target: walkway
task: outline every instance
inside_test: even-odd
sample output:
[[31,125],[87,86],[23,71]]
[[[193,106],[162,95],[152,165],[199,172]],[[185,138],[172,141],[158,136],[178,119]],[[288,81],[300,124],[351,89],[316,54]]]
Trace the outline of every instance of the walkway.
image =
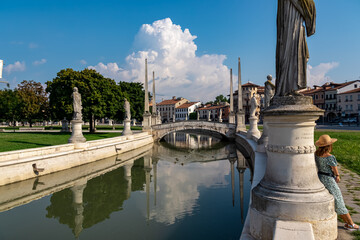
[[[342,192],[346,206],[347,206],[352,217],[354,222],[360,226],[360,176],[357,174],[339,165],[340,174],[341,180],[339,186]],[[351,240],[355,238],[351,233],[343,228],[344,223],[338,221],[338,240]]]

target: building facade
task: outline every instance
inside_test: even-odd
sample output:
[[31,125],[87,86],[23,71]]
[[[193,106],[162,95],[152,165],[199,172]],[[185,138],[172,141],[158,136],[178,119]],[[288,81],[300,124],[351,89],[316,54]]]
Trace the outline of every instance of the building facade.
[[201,106],[201,102],[187,102],[175,108],[175,116],[176,120],[189,120],[190,114],[194,112],[195,110]]
[[161,121],[164,122],[169,122],[173,120],[173,116],[174,116],[176,112],[176,108],[183,104],[187,102],[190,102],[186,99],[181,97],[177,98],[174,96],[172,99],[168,100],[164,100],[161,102],[156,104],[156,108],[158,112],[159,111],[161,117]]

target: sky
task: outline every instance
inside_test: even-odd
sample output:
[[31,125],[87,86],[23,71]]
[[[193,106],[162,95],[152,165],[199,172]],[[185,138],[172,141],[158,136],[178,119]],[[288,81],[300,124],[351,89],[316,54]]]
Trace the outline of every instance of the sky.
[[[262,86],[268,74],[275,75],[276,23],[277,0],[151,0],[106,0],[100,1],[84,0],[13,0],[9,1],[1,0],[0,17],[1,24],[0,37],[0,59],[4,60],[3,81],[9,81],[12,89],[23,80],[33,80],[44,83],[53,79],[60,70],[67,68],[78,70],[91,68],[116,81],[137,81],[144,82],[144,59],[148,57],[150,81],[154,70],[157,95],[157,101],[174,96],[181,96],[193,101],[204,101],[213,100],[215,96],[229,94],[230,68],[233,68],[234,89],[237,82],[237,60],[241,57],[242,79],[243,84],[249,81]],[[360,13],[360,0],[315,0],[317,14],[316,33],[307,39],[310,55],[308,66],[308,86],[319,85],[329,81],[342,82],[360,79]],[[2,89],[7,85],[1,84]]]

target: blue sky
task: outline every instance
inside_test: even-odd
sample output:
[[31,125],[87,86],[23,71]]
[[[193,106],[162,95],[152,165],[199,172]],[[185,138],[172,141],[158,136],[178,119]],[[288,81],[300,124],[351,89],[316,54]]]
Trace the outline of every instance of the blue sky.
[[[129,0],[117,1],[47,0],[25,1],[1,1],[0,18],[2,23],[0,39],[0,58],[6,63],[2,79],[9,81],[13,87],[25,79],[45,82],[54,78],[59,70],[66,68],[78,70],[91,66],[108,77],[126,81],[143,81],[143,58],[149,57],[149,70],[155,69],[159,95],[165,97],[174,95],[187,97],[193,100],[206,100],[220,94],[225,94],[229,86],[228,68],[232,68],[237,75],[237,59],[240,55],[242,62],[242,82],[252,81],[257,84],[263,84],[268,74],[275,75],[276,21],[277,0],[199,0],[159,1]],[[360,79],[360,43],[360,0],[337,1],[333,0],[315,0],[317,11],[317,27],[315,35],[307,38],[310,54],[309,66],[311,83],[319,84],[329,81],[342,82],[348,80]],[[146,23],[149,27],[141,27]]]

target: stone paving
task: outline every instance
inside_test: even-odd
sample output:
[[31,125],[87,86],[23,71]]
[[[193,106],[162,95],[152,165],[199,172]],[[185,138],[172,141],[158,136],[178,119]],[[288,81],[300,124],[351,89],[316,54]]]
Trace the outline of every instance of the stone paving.
[[[360,225],[360,176],[357,174],[339,165],[339,171],[341,180],[340,181],[339,186],[342,192],[345,203],[351,215],[353,220],[356,224]],[[351,240],[355,238],[351,233],[343,228],[344,224],[338,220],[338,240]]]

